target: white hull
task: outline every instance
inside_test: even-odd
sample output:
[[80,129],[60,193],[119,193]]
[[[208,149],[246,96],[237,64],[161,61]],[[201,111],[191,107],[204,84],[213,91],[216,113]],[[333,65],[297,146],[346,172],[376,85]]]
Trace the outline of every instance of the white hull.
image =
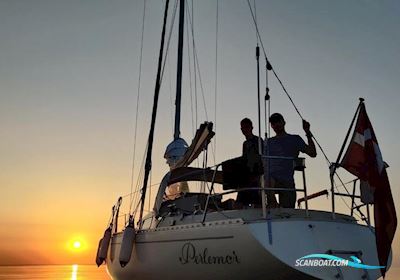
[[[173,226],[164,226],[138,233],[136,239],[132,253],[131,261],[123,269],[120,265],[118,259],[122,238],[122,233],[115,234],[112,239],[107,262],[108,271],[114,280],[141,279],[139,280],[183,277],[190,279],[350,279],[377,279],[381,275],[379,269],[366,270],[349,267],[295,267],[296,260],[308,254],[321,253],[326,253],[330,250],[361,251],[363,264],[378,265],[375,243],[375,237],[370,228],[358,224],[349,217],[345,216],[332,220],[329,213],[317,211],[310,211],[310,217],[305,219],[303,210],[285,209],[276,209],[271,216],[270,222],[260,219],[249,220],[254,214],[258,217],[260,213],[253,210],[232,211],[230,219],[223,217],[221,213],[209,214],[205,225],[196,222],[202,215],[181,218],[181,222]],[[231,217],[235,214],[246,214],[244,219]],[[172,218],[165,218],[165,223],[170,222]],[[343,255],[347,260],[351,255]]]

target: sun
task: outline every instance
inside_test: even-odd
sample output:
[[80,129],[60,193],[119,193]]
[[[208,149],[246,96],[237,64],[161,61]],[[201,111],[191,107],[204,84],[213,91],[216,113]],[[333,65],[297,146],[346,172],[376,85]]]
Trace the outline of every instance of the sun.
[[77,252],[85,251],[86,247],[86,243],[84,239],[80,237],[77,237],[70,239],[67,244],[68,250],[72,252],[79,253]]
[[82,243],[81,242],[77,240],[78,241],[74,241],[73,244],[73,248],[78,249],[80,249],[82,247]]

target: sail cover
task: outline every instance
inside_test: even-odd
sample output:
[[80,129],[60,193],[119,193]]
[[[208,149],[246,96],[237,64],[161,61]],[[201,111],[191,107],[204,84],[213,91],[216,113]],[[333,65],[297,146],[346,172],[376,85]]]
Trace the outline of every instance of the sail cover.
[[386,166],[382,158],[382,155],[378,145],[378,142],[366,111],[365,104],[361,103],[356,125],[351,141],[340,165],[361,180],[367,182],[372,189],[373,193],[374,210],[374,214],[376,233],[376,239],[379,262],[381,266],[385,266],[381,271],[384,277],[393,239],[397,225],[397,220],[394,203],[386,170]]
[[176,165],[176,168],[189,166],[198,156],[204,149],[206,149],[211,139],[215,134],[212,130],[213,126],[213,122],[204,122],[196,132],[196,134],[191,144],[184,155],[179,161]]
[[179,182],[190,181],[198,181],[213,182],[221,184],[223,183],[223,178],[222,171],[218,171],[207,168],[206,169],[187,167],[181,167],[172,170],[165,175],[161,183],[156,197],[154,207],[153,209],[157,214],[159,210],[164,197],[165,192],[167,187],[171,185]]
[[213,182],[213,177],[215,183],[223,184],[223,178],[222,171],[216,171],[209,168],[204,169],[200,168],[185,167],[181,167],[175,169],[171,171],[171,174],[168,181],[168,185],[170,185],[178,182],[187,181],[196,181]]

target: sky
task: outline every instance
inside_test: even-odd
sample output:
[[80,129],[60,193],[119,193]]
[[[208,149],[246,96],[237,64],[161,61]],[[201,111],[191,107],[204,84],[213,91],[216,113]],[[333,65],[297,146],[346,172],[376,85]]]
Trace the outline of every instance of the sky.
[[[149,129],[162,24],[163,1],[146,0],[143,40],[142,66],[139,72],[144,1],[67,0],[1,0],[0,5],[0,186],[0,264],[93,263],[98,241],[107,225],[112,206],[121,195],[128,195],[131,190],[133,169],[133,186],[137,181]],[[396,206],[400,200],[400,160],[397,141],[400,137],[398,126],[400,97],[398,90],[400,71],[398,48],[400,44],[400,4],[395,1],[356,0],[352,1],[305,0],[299,1],[256,1],[257,23],[268,57],[304,118],[310,122],[312,131],[331,161],[335,161],[360,97],[364,97],[368,114],[374,127],[384,159],[390,165],[388,172]],[[217,1],[193,1],[194,35],[201,77],[196,75],[196,98],[192,48],[185,32],[181,136],[190,144],[196,127],[205,120],[216,122],[216,152],[208,158],[210,165],[240,155],[243,139],[239,127],[240,119],[250,117],[257,127],[257,107],[255,47],[257,43],[255,30],[247,1],[218,0],[218,37],[216,41]],[[160,97],[153,157],[152,185],[158,183],[168,170],[163,154],[166,146],[173,138],[172,118],[175,89],[176,22],[170,45]],[[269,72],[271,112],[280,112],[285,116],[287,132],[303,135],[300,119],[275,79]],[[320,151],[317,159],[307,159],[307,181],[310,194],[330,187],[327,165]],[[329,199],[320,198],[310,202],[311,208],[329,210]],[[400,266],[400,241],[397,233],[393,246],[395,266]],[[265,61],[261,60],[261,88],[265,88]],[[78,239],[82,242],[81,249],[74,249],[70,244]],[[338,202],[339,210],[349,213],[343,203]],[[353,178],[341,170],[345,180]],[[155,191],[153,187],[150,196],[154,199]],[[124,205],[130,204],[127,196]]]

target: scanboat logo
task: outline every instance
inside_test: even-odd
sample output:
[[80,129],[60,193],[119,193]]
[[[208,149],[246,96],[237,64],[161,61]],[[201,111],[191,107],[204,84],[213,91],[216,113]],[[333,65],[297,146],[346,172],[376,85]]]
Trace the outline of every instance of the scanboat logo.
[[349,257],[352,260],[347,260],[339,257],[327,254],[311,254],[300,258],[296,260],[295,266],[299,267],[306,266],[318,267],[327,266],[329,267],[334,266],[334,267],[339,266],[347,266],[360,269],[377,269],[384,268],[384,266],[375,266],[367,265],[363,264],[361,260],[354,256]]
[[198,250],[193,244],[189,242],[190,243],[185,243],[182,247],[181,251],[181,255],[178,260],[183,264],[191,264],[189,263],[196,264],[236,264],[240,263],[239,259],[234,250],[231,254],[220,255],[216,256],[217,255],[210,255],[207,247],[202,250]]

